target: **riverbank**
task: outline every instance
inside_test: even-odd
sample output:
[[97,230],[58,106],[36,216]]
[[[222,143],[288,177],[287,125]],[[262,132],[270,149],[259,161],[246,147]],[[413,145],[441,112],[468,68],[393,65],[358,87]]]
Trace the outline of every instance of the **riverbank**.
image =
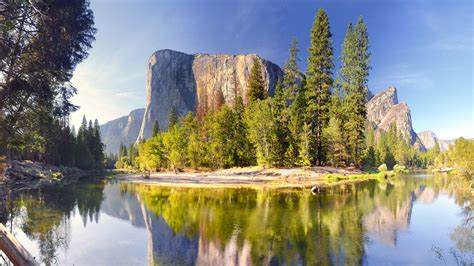
[[65,184],[75,182],[81,178],[87,177],[93,175],[95,171],[85,171],[77,168],[51,165],[27,160],[23,161],[8,161],[4,160],[0,162],[0,190],[7,188],[11,190],[31,189],[61,184]]
[[247,167],[243,168],[235,168],[209,172],[181,172],[176,174],[173,172],[164,172],[152,173],[148,178],[142,173],[129,173],[117,172],[112,176],[122,182],[138,184],[145,184],[169,187],[206,188],[305,188],[316,186],[327,187],[350,183],[361,182],[370,179],[384,178],[394,174],[388,173],[365,173],[358,169],[352,168],[314,167],[308,169],[298,168],[275,168],[263,169],[260,167]]

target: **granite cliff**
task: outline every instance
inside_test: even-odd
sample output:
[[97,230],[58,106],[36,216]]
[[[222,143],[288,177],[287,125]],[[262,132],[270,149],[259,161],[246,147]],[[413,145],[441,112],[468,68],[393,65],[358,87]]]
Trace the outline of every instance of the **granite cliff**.
[[254,54],[233,55],[223,54],[196,54],[192,55],[170,50],[160,50],[153,53],[148,62],[146,89],[146,100],[145,111],[137,140],[141,138],[148,138],[151,134],[153,124],[156,120],[162,130],[166,130],[170,111],[174,106],[179,116],[183,116],[192,111],[198,115],[215,109],[224,103],[231,106],[238,95],[243,97],[245,103],[247,101],[248,81],[254,58],[259,60],[263,67],[263,76],[267,90],[271,96],[277,81],[283,74],[282,70],[276,65]]
[[100,126],[100,130],[102,141],[105,145],[105,153],[117,153],[121,142],[126,145],[135,142],[138,136],[145,109],[142,108],[131,111],[129,115],[118,118],[114,120],[108,122]]
[[454,144],[455,143],[455,139],[449,140],[443,140],[439,139],[435,133],[431,131],[425,131],[417,133],[420,139],[424,146],[428,149],[430,149],[438,145],[441,151],[445,151],[449,149],[449,146]]
[[371,126],[376,130],[376,135],[383,131],[387,131],[392,124],[396,125],[398,130],[400,130],[404,139],[417,148],[421,150],[426,150],[426,149],[413,129],[410,109],[406,103],[399,103],[398,100],[397,91],[395,87],[390,87],[378,93],[368,101],[366,105],[367,109],[367,118]]

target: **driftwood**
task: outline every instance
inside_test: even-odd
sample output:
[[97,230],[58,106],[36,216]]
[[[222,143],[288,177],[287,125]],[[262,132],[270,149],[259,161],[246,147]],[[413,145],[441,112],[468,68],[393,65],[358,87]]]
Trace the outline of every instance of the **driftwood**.
[[24,265],[39,265],[31,255],[15,238],[12,234],[10,234],[3,224],[0,223],[0,248],[10,260],[15,265],[23,266]]

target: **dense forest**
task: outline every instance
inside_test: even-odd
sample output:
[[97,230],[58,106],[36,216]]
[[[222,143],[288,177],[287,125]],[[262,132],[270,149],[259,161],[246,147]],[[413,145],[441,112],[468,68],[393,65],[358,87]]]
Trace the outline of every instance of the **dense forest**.
[[78,108],[69,101],[77,91],[70,83],[75,67],[86,58],[94,38],[95,32],[93,14],[88,0],[70,1],[53,0],[48,2],[38,1],[0,1],[0,95],[0,156],[6,156],[10,159],[29,159],[57,165],[75,166],[85,169],[101,167],[103,159],[98,123],[83,122],[77,134],[69,126],[69,114]]
[[307,59],[308,67],[303,76],[298,68],[299,54],[298,42],[294,39],[290,46],[288,59],[284,66],[284,78],[278,81],[273,97],[267,93],[262,76],[262,65],[255,59],[249,78],[248,104],[244,104],[243,98],[238,97],[233,106],[220,105],[215,110],[204,115],[195,116],[191,113],[179,119],[175,109],[171,109],[168,130],[160,133],[159,126],[155,121],[152,137],[135,145],[125,146],[121,145],[116,164],[116,168],[133,168],[145,170],[158,170],[162,168],[209,168],[213,169],[257,165],[268,167],[284,167],[299,166],[308,167],[312,165],[352,166],[370,169],[385,163],[390,170],[397,164],[409,167],[424,167],[431,165],[438,152],[421,153],[407,143],[393,124],[389,131],[375,137],[374,131],[367,122],[365,105],[368,92],[367,85],[370,67],[370,55],[368,29],[361,16],[355,24],[349,23],[343,43],[340,58],[340,69],[334,74],[334,59],[329,20],[325,10],[319,9],[311,31],[311,45],[308,49],[309,55]]

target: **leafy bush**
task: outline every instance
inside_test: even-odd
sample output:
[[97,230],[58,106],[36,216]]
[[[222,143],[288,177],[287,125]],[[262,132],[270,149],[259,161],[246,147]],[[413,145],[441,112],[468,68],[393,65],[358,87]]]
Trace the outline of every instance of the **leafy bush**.
[[407,173],[408,171],[405,166],[396,164],[393,168],[393,171],[396,173]]

